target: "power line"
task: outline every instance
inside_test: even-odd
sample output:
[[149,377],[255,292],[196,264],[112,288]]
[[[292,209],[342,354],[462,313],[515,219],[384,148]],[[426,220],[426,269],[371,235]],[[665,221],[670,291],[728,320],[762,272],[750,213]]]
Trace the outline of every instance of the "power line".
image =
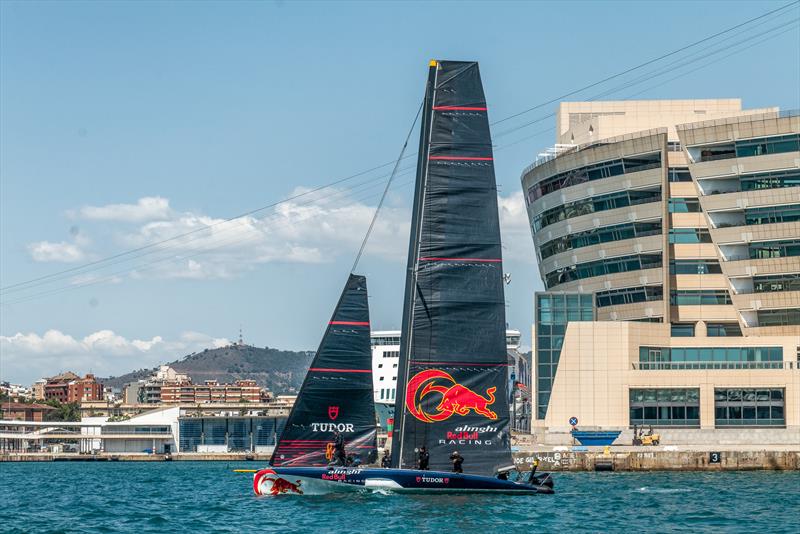
[[[24,290],[68,276],[85,273],[119,263],[111,261],[123,258],[122,262],[140,258],[148,254],[165,250],[157,247],[200,232],[207,231],[216,226],[247,217],[343,183],[358,177],[365,175],[393,164],[397,165],[400,160],[412,157],[417,153],[412,153],[395,161],[391,161],[281,200],[196,229],[77,266],[0,288],[1,292],[9,292]],[[494,122],[491,125],[496,125],[585,90],[591,88],[687,50],[698,45],[762,19],[769,17],[799,3],[800,0],[796,0],[784,6],[748,20],[690,44],[588,85]],[[552,117],[552,113],[495,135],[496,139]],[[665,71],[655,76],[636,79],[614,89],[626,88],[656,76],[664,75]],[[511,146],[540,134],[534,135],[515,141]],[[719,42],[731,39],[731,36]],[[144,254],[134,255],[146,251]]]

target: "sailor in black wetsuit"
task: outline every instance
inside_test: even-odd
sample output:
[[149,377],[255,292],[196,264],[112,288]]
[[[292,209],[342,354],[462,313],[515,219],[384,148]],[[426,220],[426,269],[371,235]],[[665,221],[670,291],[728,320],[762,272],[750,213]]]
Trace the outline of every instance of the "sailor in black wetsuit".
[[389,450],[387,449],[388,450],[384,450],[384,453],[382,458],[381,459],[381,467],[384,468],[389,468],[391,464],[391,458]]
[[342,435],[338,431],[334,431],[334,461],[337,465],[346,466],[347,464],[347,457],[345,452],[344,439]]
[[462,466],[464,459],[458,452],[459,451],[454,451],[449,458],[453,464],[453,473],[463,473],[463,469]]
[[420,470],[429,470],[429,460],[430,456],[425,446],[422,446],[419,450],[418,455],[418,459],[417,468]]

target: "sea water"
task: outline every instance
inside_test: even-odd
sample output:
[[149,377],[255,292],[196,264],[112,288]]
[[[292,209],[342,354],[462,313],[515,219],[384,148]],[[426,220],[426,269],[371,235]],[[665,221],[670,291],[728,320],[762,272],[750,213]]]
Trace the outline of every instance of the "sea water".
[[0,463],[0,532],[316,532],[420,532],[451,533],[576,532],[635,532],[659,534],[666,532],[800,532],[800,472],[560,473],[554,474],[556,494],[527,496],[483,495],[414,495],[350,493],[321,496],[256,497],[252,490],[252,474],[236,474],[233,470],[259,467],[255,462],[174,462],[155,463],[143,462]]

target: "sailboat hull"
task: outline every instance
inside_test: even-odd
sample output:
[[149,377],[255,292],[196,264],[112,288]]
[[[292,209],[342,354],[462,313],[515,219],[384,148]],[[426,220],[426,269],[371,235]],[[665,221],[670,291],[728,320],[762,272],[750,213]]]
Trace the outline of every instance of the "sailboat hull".
[[436,471],[350,467],[275,467],[261,470],[254,475],[254,492],[258,495],[313,495],[364,490],[400,493],[417,493],[428,494],[451,493],[533,494],[553,494],[553,489],[545,485],[533,485],[484,476]]

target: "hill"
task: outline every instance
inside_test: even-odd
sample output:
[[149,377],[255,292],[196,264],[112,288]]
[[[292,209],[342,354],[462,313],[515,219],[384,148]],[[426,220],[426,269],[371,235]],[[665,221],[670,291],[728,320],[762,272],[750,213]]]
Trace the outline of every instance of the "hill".
[[[167,364],[179,372],[188,374],[194,383],[202,383],[206,380],[217,380],[223,383],[230,383],[240,379],[252,379],[257,381],[260,386],[269,388],[275,394],[295,393],[300,388],[314,353],[306,351],[284,351],[267,347],[263,348],[244,345],[232,345],[216,349],[207,349],[201,352],[191,354]],[[101,379],[104,385],[120,389],[127,383],[147,378],[153,373],[155,369],[140,369],[120,376]]]

